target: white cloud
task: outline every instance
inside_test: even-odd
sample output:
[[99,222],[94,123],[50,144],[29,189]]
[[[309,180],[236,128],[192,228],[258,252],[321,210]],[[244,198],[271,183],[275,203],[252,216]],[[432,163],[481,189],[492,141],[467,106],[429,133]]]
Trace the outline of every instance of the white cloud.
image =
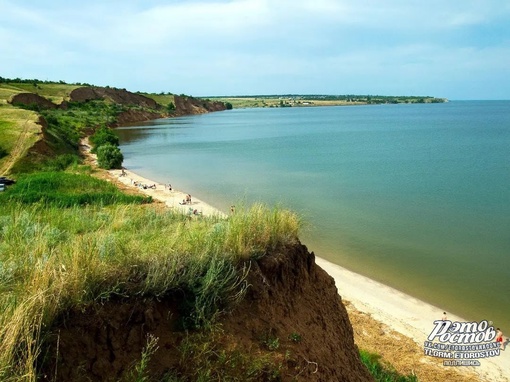
[[444,78],[464,78],[475,75],[494,78],[501,73],[509,74],[504,63],[509,62],[508,41],[503,37],[509,30],[510,4],[506,2],[468,0],[461,2],[402,0],[377,1],[373,0],[278,0],[251,0],[141,1],[107,2],[92,0],[82,3],[57,0],[27,3],[0,0],[0,31],[4,37],[0,42],[3,69],[22,77],[29,73],[68,73],[66,79],[99,83],[125,87],[135,84],[138,89],[172,90],[173,84],[180,87],[181,92],[191,93],[186,86],[201,94],[228,93],[227,88],[239,94],[264,89],[289,88],[320,92],[340,84],[369,90],[371,85],[378,88],[430,87],[430,83],[444,83]]

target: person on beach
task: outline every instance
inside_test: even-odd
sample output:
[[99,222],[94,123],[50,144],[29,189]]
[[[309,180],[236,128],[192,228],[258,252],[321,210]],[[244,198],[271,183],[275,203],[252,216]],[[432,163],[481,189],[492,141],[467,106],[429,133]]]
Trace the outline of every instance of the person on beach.
[[500,328],[495,329],[497,330],[496,338],[496,342],[500,344],[501,351],[502,350],[504,350],[503,335],[503,334]]
[[230,208],[231,215],[232,214],[236,213],[235,212],[235,205],[231,205]]
[[[443,312],[443,315],[441,319],[442,321],[446,321],[448,320],[447,315],[447,313],[445,312]],[[447,326],[448,324],[446,322],[441,326]]]

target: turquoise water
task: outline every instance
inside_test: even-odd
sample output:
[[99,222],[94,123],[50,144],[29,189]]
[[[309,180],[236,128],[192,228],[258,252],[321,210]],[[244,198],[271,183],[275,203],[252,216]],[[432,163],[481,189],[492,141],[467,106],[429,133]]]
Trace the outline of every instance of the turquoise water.
[[119,128],[125,166],[142,175],[190,193],[226,211],[232,203],[262,201],[271,204],[279,203],[303,214],[309,225],[301,237],[305,244],[319,256],[401,290],[451,312],[473,320],[489,319],[510,333],[510,101],[456,101],[444,104],[262,109],[242,109],[203,115],[153,121],[142,126]]

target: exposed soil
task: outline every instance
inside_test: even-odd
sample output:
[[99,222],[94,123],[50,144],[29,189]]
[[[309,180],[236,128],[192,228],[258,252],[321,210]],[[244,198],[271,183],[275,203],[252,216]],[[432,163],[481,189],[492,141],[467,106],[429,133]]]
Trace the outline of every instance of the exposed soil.
[[[280,360],[280,381],[372,381],[371,377],[360,362],[347,312],[341,302],[332,278],[315,264],[313,253],[309,253],[304,245],[297,245],[265,256],[257,261],[250,261],[250,270],[247,280],[250,286],[244,300],[221,318],[222,337],[220,341],[223,348],[233,347],[247,353],[270,352],[275,360]],[[61,317],[48,339],[49,346],[44,354],[46,367],[41,380],[70,381],[111,381],[118,380],[139,361],[149,333],[158,338],[158,349],[151,357],[149,368],[152,376],[160,376],[171,369],[177,372],[182,368],[182,356],[177,348],[187,334],[179,326],[181,295],[177,293],[163,300],[114,300],[72,311]],[[278,346],[272,350],[267,349],[267,337],[277,340]],[[260,381],[269,380],[261,376]]]
[[193,97],[183,96],[179,96],[175,95],[174,98],[175,107],[175,111],[173,115],[177,116],[198,114],[202,114],[215,111],[221,111],[226,109],[225,103],[220,102],[216,102],[199,99]]
[[[298,245],[293,248],[277,252],[252,263],[248,279],[251,286],[246,299],[230,314],[222,321],[226,332],[237,333],[238,339],[249,346],[260,342],[261,336],[268,333],[280,340],[281,352],[290,351],[290,360],[282,374],[282,381],[369,381],[373,379],[359,360],[358,350],[353,340],[353,331],[345,308],[335,286],[333,278],[315,264],[315,256],[304,246]],[[297,334],[301,340],[295,344],[293,339]]]
[[134,105],[148,108],[156,110],[160,109],[162,106],[152,99],[139,94],[133,93],[123,89],[96,87],[81,87],[73,90],[69,96],[71,101],[76,101],[83,102],[91,100],[97,100],[102,99],[109,100],[115,103],[123,105]]
[[165,115],[161,113],[152,112],[144,110],[139,110],[131,109],[120,113],[117,117],[117,121],[114,126],[120,126],[128,124],[133,123],[152,120],[165,117]]
[[59,106],[49,100],[37,94],[28,92],[26,93],[20,93],[15,95],[10,99],[10,103],[14,105],[21,104],[29,106],[32,105],[36,105],[42,109],[54,109]]

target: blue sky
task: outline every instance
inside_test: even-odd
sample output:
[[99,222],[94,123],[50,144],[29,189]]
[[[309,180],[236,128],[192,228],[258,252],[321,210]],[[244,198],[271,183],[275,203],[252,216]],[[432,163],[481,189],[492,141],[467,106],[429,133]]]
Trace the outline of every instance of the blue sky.
[[217,95],[280,94],[294,93],[323,94],[428,95],[453,99],[510,99],[510,0],[385,0],[192,0],[188,1],[168,0],[87,0],[0,0],[0,76],[83,82],[142,91],[184,93],[198,96]]

